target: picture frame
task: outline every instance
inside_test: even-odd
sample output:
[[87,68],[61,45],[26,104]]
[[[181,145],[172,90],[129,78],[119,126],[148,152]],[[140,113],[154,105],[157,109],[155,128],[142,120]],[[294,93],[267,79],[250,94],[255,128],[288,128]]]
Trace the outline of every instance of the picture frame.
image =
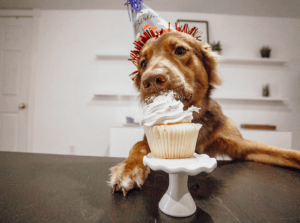
[[197,27],[199,32],[201,32],[201,38],[200,38],[202,42],[205,42],[209,44],[209,34],[208,21],[204,21],[200,20],[199,21],[195,20],[182,20],[180,19],[176,21],[179,22],[180,26],[184,25],[186,22],[189,26],[189,28]]

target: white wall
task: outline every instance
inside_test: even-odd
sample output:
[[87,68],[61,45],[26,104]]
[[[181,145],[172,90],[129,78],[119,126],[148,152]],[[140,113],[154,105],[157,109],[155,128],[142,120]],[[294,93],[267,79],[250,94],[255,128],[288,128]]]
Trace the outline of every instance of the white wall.
[[[138,102],[126,97],[95,97],[94,92],[100,89],[112,88],[117,89],[133,89],[132,82],[127,75],[136,69],[129,61],[123,61],[95,60],[95,54],[129,54],[133,46],[133,31],[126,10],[120,11],[98,10],[42,10],[39,25],[37,70],[35,81],[34,128],[32,152],[70,154],[70,147],[74,147],[75,154],[86,155],[108,155],[109,141],[109,128],[113,125],[120,125],[124,123],[126,115],[130,115],[140,119],[140,113]],[[288,65],[284,67],[276,66],[259,66],[223,65],[220,69],[224,79],[224,85],[215,93],[261,95],[262,84],[270,83],[272,95],[287,97],[291,100],[287,104],[275,103],[222,102],[222,106],[225,114],[232,118],[238,126],[242,123],[249,123],[276,124],[280,130],[291,130],[293,134],[293,148],[300,150],[300,91],[298,86],[300,82],[300,43],[299,39],[300,33],[300,19],[235,16],[190,13],[159,12],[162,16],[173,23],[178,19],[209,20],[210,37],[211,41],[220,40],[223,46],[223,56],[250,58],[259,57],[259,49],[264,45],[269,45],[272,49],[272,58],[288,60]]]

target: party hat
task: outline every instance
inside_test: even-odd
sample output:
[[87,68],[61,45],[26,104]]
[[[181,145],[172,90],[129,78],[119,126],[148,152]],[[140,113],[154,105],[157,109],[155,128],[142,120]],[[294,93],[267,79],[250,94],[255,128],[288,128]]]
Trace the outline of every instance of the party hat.
[[156,12],[148,6],[141,0],[127,0],[127,7],[129,7],[130,5],[131,11],[131,16],[133,25],[134,33],[135,40],[139,40],[141,35],[143,35],[145,31],[149,31],[152,30],[152,31],[170,28],[175,29],[172,27],[168,27],[168,22],[164,19]]

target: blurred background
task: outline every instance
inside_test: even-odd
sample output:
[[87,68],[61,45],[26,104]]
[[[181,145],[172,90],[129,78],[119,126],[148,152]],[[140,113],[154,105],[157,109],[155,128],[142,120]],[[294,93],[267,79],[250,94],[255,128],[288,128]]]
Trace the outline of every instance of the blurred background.
[[[102,1],[98,0],[22,0],[0,0],[0,103],[0,150],[9,151],[98,156],[116,156],[125,157],[133,144],[143,138],[143,130],[139,125],[142,114],[141,105],[129,74],[135,70],[135,66],[127,60],[133,47],[134,36],[125,1],[119,0]],[[224,113],[235,122],[245,138],[253,139],[286,148],[300,149],[300,2],[296,0],[224,0],[153,0],[144,2],[172,24],[179,20],[191,20],[205,28],[202,32],[209,37],[209,42],[220,55],[219,71],[225,83],[214,91],[213,96],[221,105]],[[276,130],[257,130],[241,128],[243,124],[271,125]],[[269,57],[262,59],[261,50],[267,47],[271,50]]]

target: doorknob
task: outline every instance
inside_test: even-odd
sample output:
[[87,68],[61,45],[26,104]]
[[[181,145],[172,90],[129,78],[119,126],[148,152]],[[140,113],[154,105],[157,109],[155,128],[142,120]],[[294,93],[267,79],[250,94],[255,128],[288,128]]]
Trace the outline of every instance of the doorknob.
[[19,103],[19,108],[21,109],[25,109],[26,108],[26,104],[25,103],[21,103],[20,105]]

